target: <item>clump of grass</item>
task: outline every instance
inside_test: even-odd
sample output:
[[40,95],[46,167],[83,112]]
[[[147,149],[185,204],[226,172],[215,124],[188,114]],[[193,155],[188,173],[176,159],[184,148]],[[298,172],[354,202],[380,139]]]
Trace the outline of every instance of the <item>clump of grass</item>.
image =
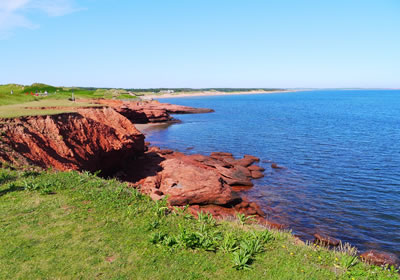
[[237,213],[236,216],[238,221],[240,225],[244,226],[245,224],[249,222],[253,222],[255,220],[254,217],[255,217],[254,215],[246,216],[245,214],[241,213]]

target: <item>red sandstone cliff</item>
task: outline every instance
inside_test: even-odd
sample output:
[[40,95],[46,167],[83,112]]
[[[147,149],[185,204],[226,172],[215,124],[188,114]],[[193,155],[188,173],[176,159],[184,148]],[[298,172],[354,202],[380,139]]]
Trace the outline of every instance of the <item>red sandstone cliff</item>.
[[237,160],[229,153],[214,153],[210,156],[194,155],[188,156],[174,151],[162,151],[154,147],[145,153],[144,136],[135,127],[133,122],[155,122],[172,119],[168,112],[205,112],[210,110],[151,102],[127,104],[116,101],[108,101],[113,107],[91,108],[81,109],[76,112],[45,116],[35,116],[4,120],[0,122],[0,161],[9,162],[16,166],[35,165],[45,168],[52,167],[58,170],[82,170],[95,171],[100,170],[106,175],[117,174],[120,178],[132,182],[155,200],[167,195],[171,205],[214,205],[214,208],[208,210],[234,214],[236,210],[248,214],[258,214],[262,216],[262,212],[256,204],[249,204],[231,188],[235,186],[252,186],[251,180],[263,176],[260,172],[261,168],[253,165],[259,159],[249,156]]
[[6,161],[18,166],[32,164],[44,167],[53,167],[59,170],[87,170],[92,171],[101,170],[107,172],[111,172],[117,169],[122,161],[126,158],[130,158],[143,153],[144,149],[144,137],[134,126],[130,121],[110,108],[102,108],[98,109],[82,109],[75,113],[66,113],[57,115],[25,117],[1,121],[0,126],[1,135],[0,142],[0,161]]

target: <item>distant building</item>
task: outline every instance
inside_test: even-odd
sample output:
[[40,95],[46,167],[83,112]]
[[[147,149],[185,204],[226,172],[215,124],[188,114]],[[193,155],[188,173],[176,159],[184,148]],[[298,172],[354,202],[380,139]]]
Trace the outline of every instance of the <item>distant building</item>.
[[174,90],[160,90],[160,93],[174,93]]

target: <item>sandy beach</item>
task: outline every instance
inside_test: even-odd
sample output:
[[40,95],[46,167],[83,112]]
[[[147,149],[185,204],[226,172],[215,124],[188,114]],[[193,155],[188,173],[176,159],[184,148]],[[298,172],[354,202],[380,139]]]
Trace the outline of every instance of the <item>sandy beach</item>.
[[214,96],[233,95],[237,95],[260,94],[269,94],[284,93],[291,92],[304,91],[307,89],[290,89],[286,90],[282,90],[270,91],[261,90],[241,91],[233,92],[211,91],[189,92],[171,93],[146,95],[141,98],[148,99],[152,99],[173,98],[186,97],[209,96]]

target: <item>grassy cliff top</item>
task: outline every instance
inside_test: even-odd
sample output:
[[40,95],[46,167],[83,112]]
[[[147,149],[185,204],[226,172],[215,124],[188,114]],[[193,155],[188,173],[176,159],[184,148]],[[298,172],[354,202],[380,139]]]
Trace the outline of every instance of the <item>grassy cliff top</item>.
[[88,173],[68,172],[46,172],[18,171],[0,168],[0,245],[0,279],[174,279],[311,279],[399,279],[396,272],[364,264],[351,254],[355,252],[348,246],[336,252],[318,246],[301,244],[291,234],[262,228],[241,217],[236,221],[216,221],[209,215],[203,214],[196,220],[183,209],[170,212],[164,201],[155,202],[126,185],[115,180],[104,180]]
[[[70,101],[73,95],[75,99],[95,99],[102,98],[109,99],[113,98],[118,99],[135,99],[136,97],[131,93],[122,89],[93,89],[56,87],[44,84],[36,83],[29,86],[18,85],[14,84],[0,85],[0,118],[9,118],[22,116],[55,114],[65,112],[70,112],[77,108],[81,107],[94,106],[86,102],[74,102]],[[44,95],[46,91],[48,95]]]

